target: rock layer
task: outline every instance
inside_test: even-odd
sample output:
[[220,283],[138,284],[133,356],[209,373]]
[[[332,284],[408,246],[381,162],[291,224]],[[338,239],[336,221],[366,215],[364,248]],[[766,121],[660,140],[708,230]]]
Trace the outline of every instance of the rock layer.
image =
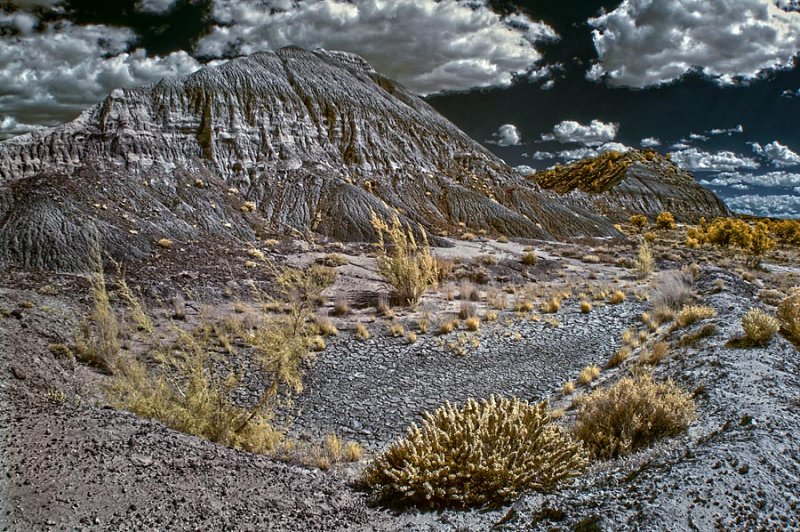
[[285,48],[274,52],[262,52],[142,88],[120,89],[67,125],[0,143],[0,260],[34,268],[79,269],[90,243],[97,238],[120,259],[148,254],[153,240],[250,240],[263,233],[293,230],[317,232],[340,240],[367,240],[375,238],[369,220],[371,210],[386,216],[395,208],[407,219],[431,229],[444,229],[462,221],[471,228],[509,235],[543,238],[614,234],[614,228],[589,205],[565,205],[556,195],[525,180],[407,90],[376,73],[362,58],[346,53]]

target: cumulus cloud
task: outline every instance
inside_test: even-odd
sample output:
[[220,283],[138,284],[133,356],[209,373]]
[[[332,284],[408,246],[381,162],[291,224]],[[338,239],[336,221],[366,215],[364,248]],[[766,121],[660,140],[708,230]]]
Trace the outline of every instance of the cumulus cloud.
[[775,0],[718,0],[710,1],[688,0],[624,0],[618,8],[589,21],[594,28],[593,37],[599,60],[587,74],[590,79],[606,79],[613,85],[641,88],[671,82],[694,70],[698,71],[722,84],[736,83],[737,79],[750,80],[767,70],[791,67],[800,47],[800,13],[787,11],[776,5]]
[[535,169],[527,165],[520,165],[514,167],[514,170],[518,173],[525,176],[535,173]]
[[599,146],[616,138],[619,124],[613,123],[604,123],[599,120],[594,120],[588,125],[583,125],[575,121],[567,120],[556,125],[553,129],[552,133],[542,135],[542,139],[548,141],[554,140],[564,143],[573,143],[582,144],[588,146]]
[[557,155],[551,152],[545,151],[535,151],[531,156],[532,159],[537,160],[543,160],[552,159],[556,157]]
[[748,169],[756,169],[761,165],[754,159],[741,156],[730,151],[723,151],[711,153],[694,148],[688,148],[676,152],[672,152],[671,157],[672,161],[683,169],[694,171],[731,171],[743,168]]
[[501,146],[518,146],[521,142],[521,136],[517,127],[512,124],[505,124],[500,126],[496,132],[492,134],[492,139],[487,140],[486,143],[495,144]]
[[167,12],[173,7],[177,0],[140,0],[136,5],[137,10],[147,13],[162,14]]
[[791,187],[800,186],[800,173],[795,173],[783,171],[774,171],[761,174],[742,172],[723,172],[717,175],[712,179],[706,179],[700,180],[701,184],[713,186],[729,186],[733,187],[741,185],[749,185],[771,187]]
[[770,216],[786,218],[800,218],[800,195],[784,194],[786,195],[744,195],[725,198],[725,201],[732,210],[742,213],[758,216]]
[[640,144],[642,147],[649,148],[656,147],[661,145],[660,139],[653,137],[649,137],[641,139]]
[[543,57],[536,47],[537,43],[556,39],[557,35],[549,26],[519,14],[503,17],[490,10],[485,1],[435,0],[309,0],[301,3],[288,0],[215,0],[213,11],[214,29],[198,43],[197,52],[205,57],[223,57],[295,45],[311,49],[319,47],[354,52],[364,57],[379,71],[421,94],[481,87],[510,85],[515,75],[537,76],[537,64]]
[[788,147],[783,145],[776,140],[762,147],[759,143],[753,143],[752,146],[754,152],[767,158],[775,166],[782,167],[800,165],[800,155],[793,151]]
[[199,63],[184,52],[176,52],[164,57],[147,57],[144,50],[127,51],[136,37],[131,30],[94,25],[80,26],[62,22],[46,26],[40,33],[7,38],[0,50],[0,107],[7,116],[0,125],[0,138],[35,129],[38,125],[52,125],[72,118],[90,105],[100,100],[114,88],[136,86],[170,76],[189,73],[200,67]]
[[736,126],[729,128],[715,128],[707,131],[707,134],[712,135],[726,135],[730,136],[734,134],[744,133],[744,127],[740,124]]

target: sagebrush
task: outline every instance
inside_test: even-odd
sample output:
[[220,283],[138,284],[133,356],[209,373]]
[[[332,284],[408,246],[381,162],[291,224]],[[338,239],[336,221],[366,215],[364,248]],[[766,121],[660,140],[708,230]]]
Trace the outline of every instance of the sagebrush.
[[433,413],[427,413],[421,427],[412,424],[405,438],[393,444],[368,467],[364,475],[365,483],[374,488],[383,499],[430,508],[456,507],[461,508],[503,503],[528,490],[550,490],[562,481],[580,474],[587,462],[587,455],[581,444],[573,440],[569,434],[551,421],[547,403],[531,404],[520,400],[493,396],[486,400],[469,400],[460,408],[448,402]]

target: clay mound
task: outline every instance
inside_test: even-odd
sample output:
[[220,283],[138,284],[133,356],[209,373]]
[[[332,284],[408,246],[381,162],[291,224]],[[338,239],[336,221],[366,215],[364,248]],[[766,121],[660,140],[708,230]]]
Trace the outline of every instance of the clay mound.
[[35,268],[81,270],[90,242],[97,239],[120,260],[149,254],[153,241],[163,238],[179,241],[227,242],[233,239],[250,240],[261,234],[292,231],[315,232],[343,241],[371,240],[375,236],[369,221],[371,211],[387,216],[396,209],[405,219],[439,232],[462,222],[468,227],[505,235],[552,239],[571,236],[616,234],[611,224],[590,206],[566,206],[556,195],[530,183],[407,90],[376,73],[361,57],[346,53],[285,48],[274,52],[263,52],[141,88],[114,90],[108,98],[70,123],[45,132],[19,137],[0,144],[0,261]]
[[711,191],[699,185],[691,174],[683,170],[666,158],[653,150],[632,150],[625,153],[611,151],[597,156],[532,174],[529,178],[542,187],[556,192],[572,205],[596,209],[614,221],[624,221],[634,214],[643,214],[654,219],[661,211],[670,211],[678,221],[695,222],[701,217],[711,218],[732,215],[726,205]]

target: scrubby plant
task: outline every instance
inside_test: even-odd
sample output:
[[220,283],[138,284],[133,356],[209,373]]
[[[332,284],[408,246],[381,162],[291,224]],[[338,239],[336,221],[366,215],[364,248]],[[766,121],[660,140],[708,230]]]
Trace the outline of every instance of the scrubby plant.
[[578,383],[582,385],[588,384],[600,375],[600,370],[599,366],[593,364],[587,366],[581,370],[578,379]]
[[609,303],[614,304],[619,304],[625,301],[626,297],[625,293],[620,290],[618,290],[611,294],[609,298]]
[[461,300],[459,307],[459,319],[467,319],[476,316],[477,310],[477,305],[469,301]]
[[677,228],[677,225],[675,221],[674,217],[669,211],[664,211],[659,213],[655,221],[655,227],[658,229],[664,229],[673,230]]
[[480,319],[476,316],[471,316],[465,320],[465,327],[470,331],[478,331],[480,328]]
[[335,268],[349,264],[349,259],[341,253],[331,253],[319,259],[322,264],[326,266]]
[[80,324],[78,333],[75,340],[75,355],[78,360],[94,366],[107,373],[113,373],[116,368],[119,351],[121,346],[120,339],[120,324],[116,313],[111,305],[106,283],[101,252],[97,243],[89,256],[91,270],[90,277],[90,286],[92,298],[92,306],[89,314]]
[[487,400],[477,401],[470,398],[462,408],[448,402],[433,413],[426,413],[421,427],[412,424],[405,438],[393,444],[366,469],[363,479],[385,500],[431,508],[475,507],[506,502],[529,490],[545,491],[582,472],[586,464],[586,454],[581,445],[574,442],[566,432],[551,421],[547,403],[531,404],[520,400],[492,396]]
[[781,327],[789,338],[795,342],[800,342],[800,289],[795,288],[792,293],[787,297],[778,305],[777,316],[781,323]]
[[591,312],[592,308],[592,303],[587,300],[581,301],[580,308],[580,309],[582,313],[587,314]]
[[631,348],[627,345],[623,345],[620,349],[615,352],[609,359],[606,364],[606,368],[613,368],[620,365],[630,357],[631,353]]
[[355,337],[360,340],[365,341],[369,339],[370,335],[369,331],[365,325],[359,321],[355,325]]
[[485,321],[490,322],[496,321],[497,320],[499,316],[498,312],[494,310],[489,309],[485,311],[484,317]]
[[536,264],[538,260],[537,254],[532,250],[528,251],[525,251],[521,257],[520,261],[523,265],[530,266]]
[[656,365],[660,363],[669,353],[669,344],[663,341],[659,341],[654,344],[651,350],[644,350],[640,353],[639,362],[643,364]]
[[576,386],[574,381],[568,381],[563,384],[562,388],[562,392],[564,395],[568,395],[572,394],[575,390]]
[[434,266],[436,274],[437,280],[440,283],[453,277],[453,273],[455,265],[454,260],[438,257],[434,257]]
[[321,316],[317,316],[315,320],[317,329],[319,334],[325,336],[338,336],[338,329],[331,320],[325,317]]
[[754,346],[765,346],[775,335],[779,329],[779,324],[778,320],[761,310],[756,308],[752,308],[747,313],[742,316],[741,323],[745,334],[744,339],[745,343]]
[[717,333],[717,324],[709,323],[704,325],[696,331],[684,334],[678,341],[678,345],[681,347],[694,347],[702,340],[710,337]]
[[418,228],[422,235],[422,242],[418,243],[410,226],[404,228],[396,213],[389,224],[372,212],[371,222],[378,236],[378,255],[376,259],[378,271],[394,289],[397,299],[405,305],[415,305],[426,290],[438,283],[438,273],[424,229]]
[[346,315],[350,313],[350,306],[347,300],[343,298],[337,298],[334,303],[333,308],[333,314],[337,316],[341,316]]
[[439,334],[443,334],[442,335],[451,333],[458,328],[459,324],[458,320],[446,320],[441,323],[439,327]]
[[634,262],[634,269],[637,277],[643,279],[649,276],[655,269],[655,261],[649,244],[644,240],[639,246]]
[[[669,271],[661,273],[655,287],[655,295],[653,303],[654,309],[653,316],[659,318],[658,311],[670,309],[673,311],[677,311],[691,299],[693,294],[691,277],[684,272]],[[658,319],[662,323],[670,320]]]
[[418,338],[416,333],[412,331],[408,331],[405,336],[405,338],[408,344],[415,344]]
[[600,388],[580,400],[576,423],[573,431],[576,437],[585,443],[594,458],[614,458],[646,446],[663,437],[679,434],[696,419],[696,408],[692,396],[670,381],[660,383],[654,381],[648,373],[623,378],[609,388]]
[[561,306],[561,300],[558,295],[554,295],[547,301],[541,306],[541,313],[556,313],[560,310]]
[[389,332],[393,337],[399,337],[405,335],[405,329],[401,323],[395,321],[390,325]]
[[715,317],[717,313],[715,309],[709,306],[695,305],[688,305],[683,307],[677,315],[675,319],[674,327],[677,329],[687,327],[699,321]]
[[632,215],[629,219],[630,224],[639,232],[641,232],[648,227],[649,223],[647,217],[643,215],[638,214],[636,215]]

